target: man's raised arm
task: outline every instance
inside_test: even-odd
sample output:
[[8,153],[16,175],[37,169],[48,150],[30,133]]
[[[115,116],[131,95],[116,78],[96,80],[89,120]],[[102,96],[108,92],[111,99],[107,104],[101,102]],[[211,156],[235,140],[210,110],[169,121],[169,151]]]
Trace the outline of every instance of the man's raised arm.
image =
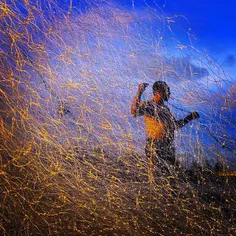
[[141,97],[144,91],[149,84],[147,83],[141,83],[143,84],[139,84],[138,89],[138,91],[132,103],[131,110],[131,114],[135,117],[139,115],[143,115],[141,114],[140,113],[140,109],[139,109],[140,107]]
[[198,113],[199,112],[192,112],[191,114],[180,120],[176,121],[175,122],[176,128],[179,129],[183,127],[192,120],[196,119],[200,117]]

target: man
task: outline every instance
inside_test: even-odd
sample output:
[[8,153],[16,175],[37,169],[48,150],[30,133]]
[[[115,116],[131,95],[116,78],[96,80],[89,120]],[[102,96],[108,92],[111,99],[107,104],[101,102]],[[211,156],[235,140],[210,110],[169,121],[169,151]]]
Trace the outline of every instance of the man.
[[146,127],[146,141],[145,152],[150,162],[151,168],[152,170],[153,162],[158,157],[170,164],[175,165],[175,150],[173,145],[174,135],[174,130],[181,128],[185,125],[192,120],[200,117],[197,112],[193,112],[189,115],[183,119],[176,121],[173,115],[168,108],[163,102],[168,101],[170,94],[170,89],[166,83],[162,81],[158,81],[153,84],[153,93],[154,95],[152,100],[148,101],[141,102],[141,97],[144,91],[148,85],[147,83],[143,83],[138,86],[138,92],[133,101],[131,109],[131,114],[135,117],[140,116],[144,116],[145,123]]

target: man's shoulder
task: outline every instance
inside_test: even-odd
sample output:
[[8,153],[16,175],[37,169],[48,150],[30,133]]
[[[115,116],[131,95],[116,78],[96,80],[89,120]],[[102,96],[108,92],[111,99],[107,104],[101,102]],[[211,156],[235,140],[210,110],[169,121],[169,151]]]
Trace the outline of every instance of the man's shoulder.
[[139,104],[142,106],[149,106],[153,105],[153,101],[151,100],[147,100],[143,101]]
[[164,104],[160,104],[152,100],[145,100],[147,101],[143,101],[139,104],[142,106],[152,107],[160,109],[165,109],[169,110],[169,108]]

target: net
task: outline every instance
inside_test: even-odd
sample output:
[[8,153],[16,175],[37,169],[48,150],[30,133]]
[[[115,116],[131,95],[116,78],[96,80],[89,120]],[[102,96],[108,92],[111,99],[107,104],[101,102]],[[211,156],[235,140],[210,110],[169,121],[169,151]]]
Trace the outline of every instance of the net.
[[[183,16],[167,16],[158,5],[136,8],[133,0],[131,9],[109,1],[96,1],[75,3],[71,1],[5,1],[0,3],[1,38],[0,59],[0,100],[1,104],[0,117],[1,134],[0,185],[1,213],[0,230],[6,235],[61,235],[66,232],[70,235],[123,235],[134,235],[196,233],[232,233],[236,230],[234,226],[235,206],[235,188],[229,179],[226,185],[225,178],[218,178],[214,171],[217,166],[222,170],[235,169],[235,82],[207,52],[198,49],[194,44],[194,39],[188,22]],[[143,118],[133,118],[130,114],[130,108],[139,83],[146,82],[150,84],[144,94],[143,100],[152,98],[151,84],[158,80],[165,81],[171,89],[171,97],[167,105],[178,120],[194,111],[198,111],[201,119],[193,121],[175,134],[176,157],[182,165],[178,169],[168,166],[168,174],[156,166],[154,181],[148,184],[149,170],[149,159],[144,155],[145,133]]]

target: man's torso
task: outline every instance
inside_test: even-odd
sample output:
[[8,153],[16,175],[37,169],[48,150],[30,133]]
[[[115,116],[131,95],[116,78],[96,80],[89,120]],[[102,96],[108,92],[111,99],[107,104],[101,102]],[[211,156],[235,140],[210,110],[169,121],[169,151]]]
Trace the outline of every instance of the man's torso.
[[172,142],[174,138],[175,123],[175,119],[170,111],[165,105],[161,105],[156,102],[152,101],[144,101],[146,102],[142,102],[141,107],[142,111],[144,114],[145,123],[146,127],[146,138],[151,139],[163,141]]

